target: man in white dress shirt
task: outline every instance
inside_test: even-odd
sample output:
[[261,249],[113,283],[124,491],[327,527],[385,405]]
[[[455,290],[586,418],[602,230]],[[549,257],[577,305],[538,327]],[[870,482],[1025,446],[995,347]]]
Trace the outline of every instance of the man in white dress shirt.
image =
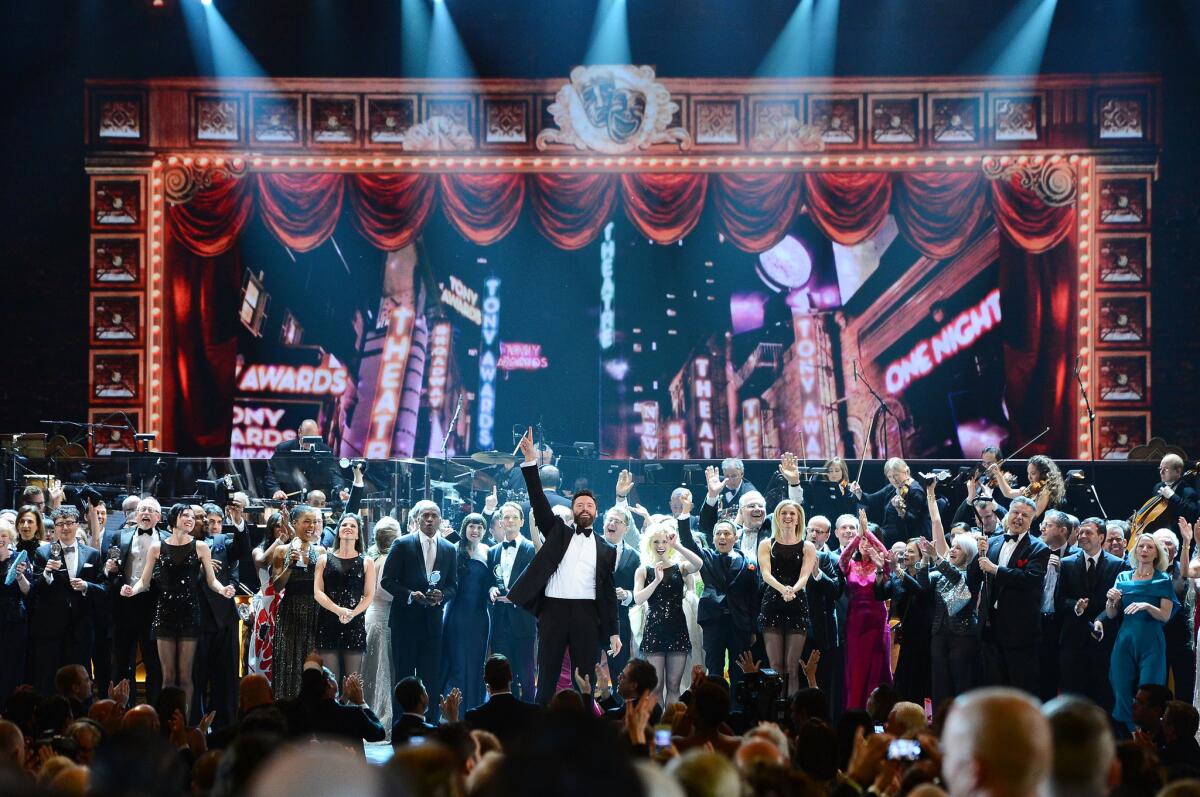
[[577,491],[572,501],[574,528],[555,516],[541,486],[536,466],[536,454],[531,427],[519,444],[523,456],[522,473],[527,483],[533,517],[545,540],[527,569],[510,588],[509,599],[538,618],[539,638],[537,703],[547,705],[553,696],[565,653],[570,650],[572,667],[587,676],[593,672],[599,655],[601,639],[608,638],[608,655],[616,656],[621,648],[617,615],[617,599],[613,577],[617,550],[592,529],[598,513],[595,497],[588,489]]

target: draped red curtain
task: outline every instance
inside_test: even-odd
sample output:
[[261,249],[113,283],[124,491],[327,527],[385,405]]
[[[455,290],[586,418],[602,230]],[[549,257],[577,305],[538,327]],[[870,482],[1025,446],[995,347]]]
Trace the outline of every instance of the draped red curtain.
[[[333,232],[344,209],[365,239],[382,250],[394,250],[414,242],[439,203],[449,223],[466,239],[481,245],[493,244],[513,230],[528,199],[533,225],[558,248],[578,249],[594,242],[613,214],[619,195],[627,217],[639,233],[658,243],[678,242],[695,228],[710,197],[719,231],[735,246],[747,252],[763,252],[785,236],[803,204],[823,234],[839,244],[854,245],[868,239],[892,213],[904,238],[918,251],[934,260],[954,257],[992,219],[1002,232],[1001,267],[1008,406],[1022,440],[1045,427],[1069,431],[1069,422],[1052,423],[1047,415],[1071,410],[1067,405],[1074,263],[1068,241],[1076,219],[1074,205],[1048,206],[1016,176],[989,179],[978,171],[928,172],[727,173],[524,174],[514,173],[408,174],[274,173],[241,178],[217,178],[188,201],[168,207],[167,331],[173,337],[174,373],[170,374],[176,439],[163,442],[188,452],[218,454],[228,445],[241,265],[234,245],[253,212],[285,246],[306,252],[322,244]],[[1049,443],[1051,448],[1062,451],[1066,438]]]

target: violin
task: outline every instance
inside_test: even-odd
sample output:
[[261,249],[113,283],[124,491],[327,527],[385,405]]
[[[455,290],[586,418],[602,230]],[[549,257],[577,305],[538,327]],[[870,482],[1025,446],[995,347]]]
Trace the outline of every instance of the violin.
[[1046,482],[1036,480],[1032,482],[1022,491],[1025,496],[1029,498],[1036,498],[1041,491],[1046,486]]
[[[1152,529],[1158,519],[1166,509],[1168,500],[1160,495],[1156,495],[1144,503],[1129,519],[1131,527],[1129,538],[1131,542],[1140,534]],[[1176,484],[1195,477],[1200,471],[1200,461],[1196,461],[1189,469],[1184,472]]]
[[907,484],[900,486],[897,492],[898,498],[898,506],[896,507],[899,514],[903,515],[906,511],[906,498],[910,489]]

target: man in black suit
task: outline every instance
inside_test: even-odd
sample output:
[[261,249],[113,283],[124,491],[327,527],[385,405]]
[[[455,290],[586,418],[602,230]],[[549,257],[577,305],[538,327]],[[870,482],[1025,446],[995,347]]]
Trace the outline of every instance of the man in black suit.
[[[658,685],[658,676],[654,666],[644,659],[633,657],[619,674],[615,692],[608,691],[607,685],[599,684],[601,694],[599,702],[604,718],[616,722],[623,723],[629,706],[638,704],[645,697],[656,690]],[[656,702],[651,709],[648,724],[652,726],[660,722],[663,712],[663,706]],[[581,687],[590,685],[589,679],[581,679],[577,672],[576,677],[577,683],[582,681]],[[584,694],[586,704],[594,697],[590,694]]]
[[744,477],[745,470],[743,461],[737,458],[730,457],[723,460],[721,464],[721,473],[724,478],[719,497],[722,506],[728,508],[740,508],[740,502],[743,496],[752,492],[758,492],[757,488]]
[[689,529],[690,502],[685,502],[678,517],[680,542],[702,560],[701,577],[704,587],[697,610],[697,622],[702,627],[706,670],[711,676],[723,678],[728,657],[731,694],[736,695],[742,673],[735,663],[744,651],[749,650],[756,640],[760,593],[759,580],[750,563],[736,547],[737,533],[733,521],[726,519],[718,520],[712,530],[712,551],[697,545]]
[[608,656],[616,656],[622,648],[617,617],[617,601],[613,576],[616,565],[616,550],[591,529],[598,513],[595,498],[589,490],[580,490],[572,500],[575,528],[570,527],[553,513],[537,474],[533,435],[531,427],[521,441],[522,466],[536,523],[545,540],[530,565],[510,590],[509,599],[538,618],[540,640],[538,657],[539,673],[537,703],[547,705],[553,696],[557,679],[552,675],[561,669],[564,655],[569,648],[573,667],[585,675],[594,671],[602,639],[608,638]]
[[876,492],[864,495],[856,482],[852,487],[861,502],[873,519],[879,519],[882,541],[889,549],[897,542],[905,541],[918,536],[931,539],[932,535],[925,491],[911,476],[907,464],[899,458],[891,458],[885,463],[884,472],[889,483]]
[[[195,653],[193,669],[193,697],[191,709],[192,717],[202,717],[210,711],[216,711],[215,727],[225,727],[235,720],[237,705],[240,626],[236,603],[210,590],[202,590],[205,599],[201,600],[201,632]],[[235,527],[225,525],[223,509],[215,504],[204,504],[205,518],[197,523],[192,531],[194,538],[208,542],[218,582],[225,586],[233,583],[234,567],[241,557],[243,550],[249,548],[246,531],[238,532]]]
[[391,732],[392,736],[391,741],[394,748],[407,745],[413,737],[425,737],[437,730],[438,726],[425,721],[429,708],[429,696],[420,678],[409,676],[402,679],[396,684],[393,694],[393,704],[397,709]]
[[263,480],[264,493],[270,493],[275,500],[287,500],[289,490],[306,492],[311,489],[340,491],[344,484],[338,465],[330,448],[322,441],[309,446],[301,442],[303,438],[320,436],[320,430],[315,420],[307,419],[300,423],[296,439],[286,440],[277,445],[267,464]]
[[604,539],[617,550],[616,567],[613,577],[618,605],[618,619],[621,650],[614,656],[608,657],[607,665],[610,674],[622,672],[632,654],[632,633],[629,609],[632,604],[636,572],[641,566],[641,557],[637,549],[625,542],[633,522],[633,516],[626,506],[618,502],[617,506],[610,508],[604,516]]
[[80,512],[73,506],[61,506],[52,512],[54,541],[40,546],[34,556],[33,572],[41,574],[30,579],[34,600],[29,625],[31,633],[30,668],[34,687],[43,695],[53,694],[55,675],[62,666],[77,664],[91,672],[90,659],[92,644],[91,614],[96,604],[105,598],[105,589],[100,551],[76,541]]
[[[120,596],[121,587],[134,584],[140,578],[161,517],[161,506],[154,497],[141,498],[133,514],[134,526],[105,534],[103,545],[106,557],[116,547],[119,556],[105,560],[104,571],[107,582],[107,600],[112,616],[112,676],[115,681],[128,680],[132,687],[136,686],[135,669],[139,648],[146,675],[145,698],[147,703],[155,704],[162,682],[162,672],[155,641],[151,632],[157,589],[155,584],[147,591],[128,598]],[[129,698],[131,707],[137,700],[136,688],[131,688]]]
[[283,704],[284,713],[288,720],[288,728],[292,737],[306,740],[312,738],[333,738],[363,754],[363,741],[377,742],[385,739],[385,729],[366,702],[363,693],[361,673],[351,673],[343,679],[342,702],[337,701],[338,693],[337,683],[331,671],[313,663],[306,663],[302,674],[299,695]]
[[843,658],[837,604],[845,589],[845,577],[839,566],[839,557],[828,549],[828,541],[832,531],[829,519],[819,514],[808,519],[807,536],[817,549],[817,562],[806,588],[811,626],[811,631],[806,641],[806,662],[815,651],[820,653],[817,668],[817,684],[809,684],[818,687],[824,692],[836,717],[840,712],[843,689]]
[[496,735],[505,749],[510,749],[513,743],[536,732],[543,716],[543,710],[539,705],[519,700],[511,690],[513,673],[508,661],[503,655],[494,654],[488,658],[484,668],[484,680],[488,695],[486,702],[465,712],[464,719],[471,728],[488,731]]
[[1042,592],[1050,549],[1028,533],[1037,508],[1032,500],[1019,496],[1013,499],[1005,518],[1005,533],[990,538],[985,556],[979,557],[979,565],[984,577],[980,600],[981,647],[984,684],[1014,686],[1037,696],[1040,690],[1040,672],[1038,647],[1041,641],[1040,630]]
[[1050,509],[1044,513],[1041,525],[1041,540],[1050,550],[1043,586],[1041,608],[1041,637],[1045,642],[1040,648],[1040,677],[1041,687],[1037,695],[1044,703],[1056,697],[1060,689],[1059,666],[1059,651],[1052,642],[1060,638],[1064,616],[1060,611],[1056,598],[1061,572],[1061,562],[1079,551],[1069,543],[1077,533],[1078,519],[1074,516],[1058,510]]
[[[1062,619],[1059,637],[1059,686],[1064,693],[1077,693],[1087,697],[1107,712],[1111,712],[1114,700],[1109,680],[1109,665],[1115,633],[1105,633],[1103,640],[1096,640],[1092,634],[1091,621],[1105,605],[1107,591],[1113,587],[1117,575],[1128,567],[1125,561],[1103,550],[1105,531],[1104,520],[1091,516],[1079,523],[1077,539],[1080,551],[1061,561],[1057,598],[1058,612]],[[1044,646],[1053,647],[1051,639],[1047,639]]]
[[[416,674],[423,683],[440,683],[443,606],[454,595],[456,588],[456,548],[438,534],[442,519],[438,505],[431,501],[423,500],[416,503],[410,512],[417,517],[418,532],[397,539],[388,555],[380,585],[393,596],[389,617],[393,678],[394,683]],[[437,705],[430,707],[436,720]],[[393,712],[397,717],[401,712],[397,706]]]
[[511,672],[516,678],[515,694],[522,699],[531,699],[534,695],[537,628],[536,619],[525,610],[513,604],[508,597],[508,592],[533,560],[536,551],[534,545],[520,533],[525,520],[520,506],[513,502],[507,502],[499,508],[499,530],[501,541],[488,551],[488,565],[497,583],[488,591],[491,602],[491,647],[493,652],[503,656],[507,667],[512,662]]
[[1153,488],[1154,493],[1164,500],[1162,513],[1155,518],[1149,530],[1164,528],[1171,530],[1177,537],[1176,544],[1179,544],[1178,522],[1180,517],[1187,519],[1189,523],[1195,522],[1200,514],[1200,493],[1183,478],[1184,462],[1178,454],[1166,454],[1160,462],[1159,470],[1160,480]]

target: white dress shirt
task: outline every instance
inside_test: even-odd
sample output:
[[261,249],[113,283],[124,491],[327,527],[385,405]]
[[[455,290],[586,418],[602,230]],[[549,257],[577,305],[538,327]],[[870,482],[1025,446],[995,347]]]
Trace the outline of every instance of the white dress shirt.
[[141,534],[135,526],[129,554],[125,566],[125,583],[131,585],[143,574],[145,565],[155,532],[152,529],[150,534]]
[[998,566],[1003,567],[1007,567],[1012,554],[1023,539],[1025,532],[1018,536],[1016,539],[1004,542],[999,555]]
[[592,535],[573,533],[563,557],[554,573],[550,578],[545,589],[545,596],[550,598],[578,600],[594,600],[596,596],[597,547]]
[[499,559],[499,564],[500,572],[499,577],[505,588],[509,588],[513,568],[515,564],[515,560],[520,544],[519,539],[516,546],[508,547],[502,547]]

